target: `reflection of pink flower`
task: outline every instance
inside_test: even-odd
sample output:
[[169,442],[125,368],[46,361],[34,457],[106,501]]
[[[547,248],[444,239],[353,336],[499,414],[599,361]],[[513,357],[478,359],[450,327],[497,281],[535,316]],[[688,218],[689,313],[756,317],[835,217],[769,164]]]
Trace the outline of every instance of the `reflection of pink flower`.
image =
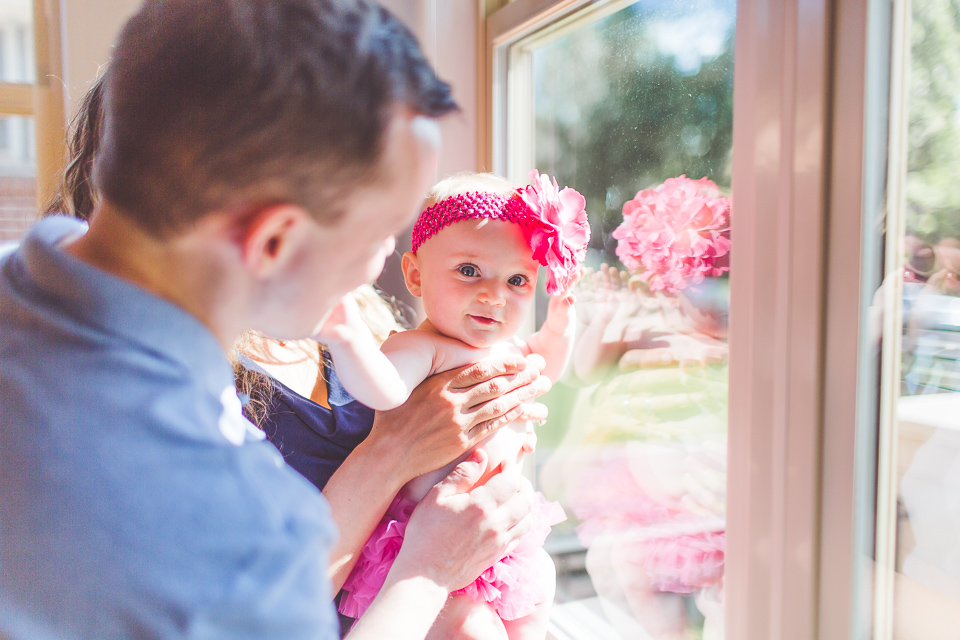
[[546,291],[551,294],[564,290],[568,287],[586,255],[586,249],[590,236],[590,229],[583,196],[569,186],[560,191],[556,180],[533,169],[530,175],[532,183],[520,190],[520,195],[533,214],[543,224],[531,230],[530,242],[534,258],[547,268]]
[[613,233],[613,237],[619,241],[615,252],[629,271],[640,271],[640,277],[649,284],[651,291],[663,290],[671,294],[685,288],[689,283],[701,283],[705,277],[720,275],[730,269],[723,259],[730,251],[729,229],[730,199],[720,196],[717,186],[706,177],[695,181],[682,176],[668,179],[661,185],[653,189],[642,190],[623,206],[623,221]]

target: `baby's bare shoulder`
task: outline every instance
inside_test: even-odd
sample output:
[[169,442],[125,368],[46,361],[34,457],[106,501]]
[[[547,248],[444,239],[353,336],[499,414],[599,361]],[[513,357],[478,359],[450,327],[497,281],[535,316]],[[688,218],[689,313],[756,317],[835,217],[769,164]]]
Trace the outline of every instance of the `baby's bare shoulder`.
[[525,342],[515,337],[514,337],[490,347],[490,356],[499,357],[513,355],[528,355],[530,351]]

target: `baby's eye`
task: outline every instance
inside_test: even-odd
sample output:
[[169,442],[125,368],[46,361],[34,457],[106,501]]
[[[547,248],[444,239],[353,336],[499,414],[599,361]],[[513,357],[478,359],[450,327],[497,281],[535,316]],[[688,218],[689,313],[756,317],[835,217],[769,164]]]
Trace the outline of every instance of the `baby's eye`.
[[513,286],[523,286],[527,284],[529,280],[525,276],[521,275],[515,275],[509,278],[508,283]]
[[478,269],[474,265],[466,264],[458,267],[458,271],[463,275],[470,278],[477,277],[480,275]]

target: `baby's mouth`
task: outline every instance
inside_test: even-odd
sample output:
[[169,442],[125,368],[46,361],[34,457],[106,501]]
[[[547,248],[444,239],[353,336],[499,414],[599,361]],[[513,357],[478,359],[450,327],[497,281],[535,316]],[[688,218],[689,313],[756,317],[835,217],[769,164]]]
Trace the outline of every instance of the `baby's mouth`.
[[491,326],[499,322],[496,319],[485,316],[476,315],[472,314],[468,314],[473,320],[482,325]]

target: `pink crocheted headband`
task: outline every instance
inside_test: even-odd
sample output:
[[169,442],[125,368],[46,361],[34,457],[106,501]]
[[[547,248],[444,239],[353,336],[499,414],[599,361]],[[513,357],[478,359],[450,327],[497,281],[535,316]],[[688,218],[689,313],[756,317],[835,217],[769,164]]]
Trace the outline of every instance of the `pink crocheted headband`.
[[412,251],[416,252],[423,243],[448,225],[464,220],[484,218],[502,220],[523,226],[530,243],[534,259],[547,268],[546,292],[552,294],[564,291],[573,280],[585,256],[590,232],[583,196],[569,187],[559,190],[556,181],[533,170],[531,174],[531,184],[510,195],[504,195],[492,192],[468,192],[441,200],[423,211],[412,230]]
[[507,196],[491,192],[468,192],[439,201],[422,212],[412,231],[412,251],[416,252],[422,244],[446,226],[463,220],[489,218],[519,224],[525,227],[540,226],[540,222],[532,217],[528,207],[517,194]]

